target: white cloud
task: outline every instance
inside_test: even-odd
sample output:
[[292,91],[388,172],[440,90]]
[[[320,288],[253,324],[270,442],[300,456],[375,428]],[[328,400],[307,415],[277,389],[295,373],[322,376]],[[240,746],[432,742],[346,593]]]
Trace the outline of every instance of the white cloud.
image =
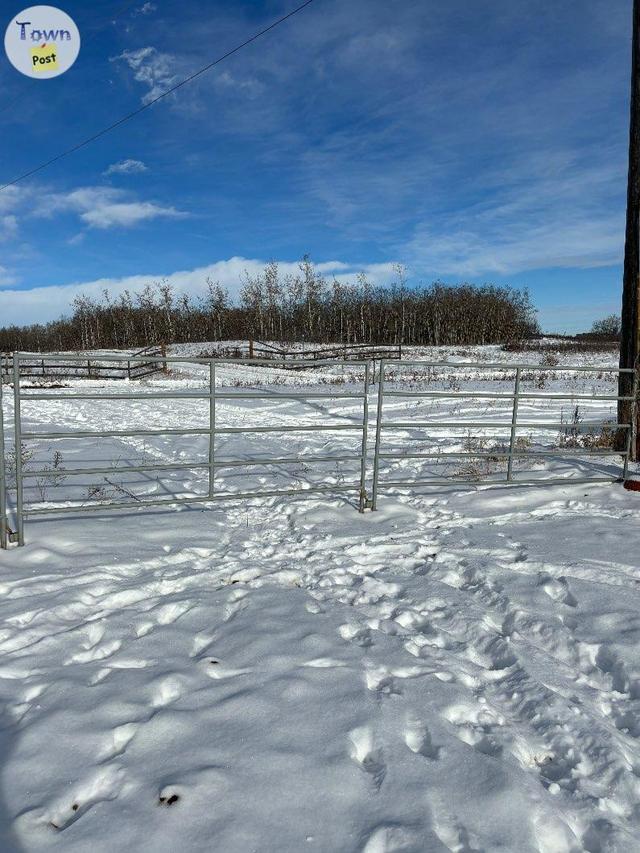
[[7,287],[15,284],[17,280],[15,276],[5,267],[0,265],[0,287]]
[[147,15],[152,13],[157,10],[157,6],[151,2],[145,2],[142,6],[137,8],[133,10],[132,15],[134,17],[140,15]]
[[440,275],[451,275],[474,278],[487,274],[511,274],[530,270],[550,268],[592,268],[615,265],[622,261],[625,225],[624,206],[616,204],[616,194],[624,185],[623,170],[618,162],[585,165],[570,153],[540,152],[525,158],[510,168],[484,177],[483,181],[490,190],[482,201],[417,224],[411,238],[401,246],[396,245],[396,252],[417,268]]
[[148,168],[143,161],[133,159],[124,159],[126,160],[111,164],[103,174],[107,176],[113,174],[137,174],[148,170]]
[[111,59],[111,61],[123,60],[134,73],[134,80],[148,86],[148,91],[142,98],[143,103],[148,103],[178,82],[181,78],[174,73],[176,59],[169,54],[160,52],[151,46],[131,51],[126,50],[119,55]]
[[161,217],[178,218],[188,215],[172,206],[166,206],[147,201],[141,201],[133,198],[123,190],[110,187],[95,186],[79,188],[68,193],[55,196],[46,211],[38,215],[49,217],[60,211],[69,211],[76,212],[84,223],[91,228],[106,229],[114,227],[129,227],[144,221]]
[[18,221],[16,216],[12,214],[9,214],[0,216],[0,242],[6,241],[12,238],[17,234],[18,228]]
[[[206,278],[219,282],[228,289],[232,297],[238,295],[245,272],[256,274],[264,269],[266,261],[234,257],[204,267],[167,274],[160,272],[116,278],[103,278],[99,280],[33,288],[29,290],[0,290],[0,315],[3,324],[25,324],[52,320],[67,312],[74,297],[83,293],[99,298],[105,289],[114,297],[127,290],[133,293],[141,291],[148,283],[166,279],[178,293],[187,293],[196,297],[206,291]],[[356,265],[340,261],[327,261],[317,265],[318,271],[329,278],[333,276],[344,282],[353,282],[359,272],[365,272],[373,284],[385,284],[393,278],[393,264]],[[279,262],[283,274],[298,272],[298,262]]]

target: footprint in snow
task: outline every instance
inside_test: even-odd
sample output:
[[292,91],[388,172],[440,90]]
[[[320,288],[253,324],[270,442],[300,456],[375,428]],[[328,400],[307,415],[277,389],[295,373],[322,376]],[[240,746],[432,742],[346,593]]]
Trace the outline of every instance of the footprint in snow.
[[186,601],[180,602],[173,602],[161,605],[154,610],[153,614],[158,625],[168,625],[173,623],[183,615],[190,610],[192,606],[192,602]]
[[254,669],[250,668],[236,668],[230,667],[214,657],[210,656],[206,656],[200,660],[200,665],[207,676],[215,680],[221,680],[251,673]]
[[29,825],[44,823],[52,829],[59,831],[65,830],[85,814],[90,809],[97,804],[117,798],[122,788],[125,774],[123,768],[111,765],[99,769],[86,779],[76,784],[71,792],[66,792],[58,797],[50,807],[25,813],[17,821],[26,824],[25,831]]
[[179,680],[174,676],[168,676],[158,681],[153,687],[153,693],[151,699],[151,706],[158,709],[165,707],[174,702],[182,695],[182,686]]
[[543,588],[545,592],[552,600],[560,602],[570,607],[576,607],[578,602],[570,589],[568,582],[564,576],[556,578],[545,572],[539,574],[538,582]]
[[409,719],[404,734],[404,739],[407,746],[411,751],[424,757],[431,760],[438,760],[440,751],[440,747],[433,744],[431,734],[427,726],[417,719]]
[[376,790],[380,789],[386,774],[386,766],[383,760],[382,749],[375,747],[372,730],[368,727],[360,727],[351,731],[349,735],[350,743],[350,756],[357,765],[372,778]]
[[102,761],[108,761],[119,755],[123,754],[127,747],[134,737],[138,728],[138,724],[131,722],[118,726],[112,730],[106,742],[101,751],[98,755],[98,759]]
[[387,824],[376,828],[365,842],[362,853],[424,853],[425,849],[424,842],[420,835],[412,830],[399,825]]

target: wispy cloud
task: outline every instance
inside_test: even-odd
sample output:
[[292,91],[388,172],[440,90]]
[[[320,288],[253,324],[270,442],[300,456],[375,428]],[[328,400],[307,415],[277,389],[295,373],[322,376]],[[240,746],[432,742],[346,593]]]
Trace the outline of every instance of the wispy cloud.
[[6,267],[0,265],[0,286],[2,288],[11,286],[16,283],[17,279]]
[[117,227],[130,227],[145,221],[160,218],[182,218],[188,214],[173,207],[133,198],[125,191],[111,187],[95,186],[78,188],[66,194],[59,194],[39,216],[51,217],[56,212],[72,211],[78,214],[82,222],[91,228],[106,229]]
[[125,159],[125,160],[112,164],[107,168],[103,174],[107,176],[114,174],[136,174],[147,171],[148,169],[144,162],[134,159]]
[[0,243],[14,238],[18,231],[18,221],[16,216],[12,214],[8,214],[0,217]]
[[157,10],[157,6],[152,2],[145,2],[142,6],[135,8],[131,13],[133,17],[140,16],[145,16],[151,14]]
[[111,59],[112,62],[123,61],[133,72],[134,80],[145,85],[148,89],[141,101],[147,104],[163,92],[169,89],[179,81],[180,77],[176,72],[176,60],[172,55],[158,51],[156,48],[150,46],[134,50],[125,50],[119,55]]

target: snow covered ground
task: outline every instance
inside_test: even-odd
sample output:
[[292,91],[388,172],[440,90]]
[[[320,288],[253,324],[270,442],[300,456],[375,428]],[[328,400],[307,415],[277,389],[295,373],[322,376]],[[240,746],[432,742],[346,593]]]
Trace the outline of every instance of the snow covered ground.
[[[358,432],[328,433],[225,435],[216,451],[221,457],[309,455],[305,463],[219,470],[218,492],[354,482],[353,494],[271,498],[156,510],[48,516],[27,520],[27,546],[0,553],[0,851],[165,851],[245,853],[419,853],[499,851],[557,853],[640,851],[640,497],[618,485],[588,484],[482,489],[476,485],[382,492],[377,513],[357,513],[357,462],[313,464],[313,455],[358,453]],[[294,373],[243,367],[218,368],[218,381],[231,389],[270,388],[273,401],[220,401],[217,416],[223,424],[359,423],[361,400],[277,401],[276,394],[290,385],[340,393],[359,386],[360,369]],[[24,427],[32,431],[203,425],[207,401],[113,401],[36,402],[23,405]],[[565,420],[565,430],[524,429],[525,447],[558,449],[558,458],[517,461],[517,477],[615,475],[620,458],[561,457],[576,422],[615,419],[615,404],[562,401],[526,401],[526,421]],[[49,465],[57,448],[64,467],[207,460],[206,436],[34,442],[26,465]],[[464,398],[464,390],[511,388],[511,373],[445,370],[437,375],[404,367],[395,387],[461,389],[461,398],[426,402],[393,398],[388,402],[393,419],[510,420],[505,403]],[[80,483],[59,473],[33,485],[26,497],[39,503],[207,493],[205,471],[195,470],[80,478]],[[495,448],[499,431],[462,429],[428,434],[412,428],[389,435],[389,448]],[[615,382],[607,373],[565,374],[549,366],[543,381],[547,392],[615,393]],[[420,352],[433,360],[532,361],[492,348]],[[401,477],[479,474],[459,462],[401,462]],[[185,367],[170,376],[150,379],[137,388],[202,388],[204,369]],[[478,473],[496,478],[505,464],[489,460]],[[580,363],[613,365],[613,356],[588,354]],[[104,382],[114,393],[134,384]],[[99,385],[75,380],[70,391]]]

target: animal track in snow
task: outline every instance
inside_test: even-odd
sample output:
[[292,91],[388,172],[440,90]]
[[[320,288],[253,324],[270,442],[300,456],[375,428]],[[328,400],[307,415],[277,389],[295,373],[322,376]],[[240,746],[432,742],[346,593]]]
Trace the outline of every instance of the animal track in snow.
[[248,601],[244,600],[248,593],[246,590],[234,590],[229,596],[223,610],[223,621],[226,622],[230,621],[234,616],[248,605]]
[[555,578],[546,572],[541,572],[538,579],[540,584],[546,593],[552,600],[560,602],[570,607],[576,607],[578,602],[571,591],[567,579],[562,576]]
[[121,648],[122,644],[121,640],[115,640],[101,645],[97,645],[90,648],[85,651],[77,653],[67,660],[64,664],[81,663],[86,663],[105,659],[111,656]]
[[412,678],[423,675],[431,671],[422,667],[417,666],[397,667],[390,667],[381,666],[375,668],[371,667],[366,671],[365,678],[368,689],[379,696],[396,694],[400,695],[402,692],[401,688],[396,684],[396,679],[403,679]]
[[472,839],[469,832],[466,827],[456,820],[447,821],[441,816],[434,827],[436,833],[442,842],[451,853],[486,853],[482,848],[475,846],[476,841]]
[[404,734],[404,739],[407,746],[411,751],[432,760],[439,759],[440,747],[433,744],[430,732],[427,726],[417,719],[409,719]]
[[371,628],[354,623],[345,623],[339,627],[339,633],[342,638],[354,642],[363,647],[367,647],[372,645]]
[[191,609],[193,603],[186,601],[174,602],[161,605],[154,610],[153,614],[158,625],[167,625],[173,623]]
[[118,726],[111,731],[106,743],[102,750],[98,756],[99,760],[106,761],[122,754],[135,735],[139,724],[131,722]]
[[174,702],[182,695],[182,686],[178,678],[174,676],[168,676],[156,682],[153,688],[153,694],[151,700],[151,705],[157,709],[165,707]]
[[424,853],[425,849],[424,844],[417,833],[412,830],[399,825],[387,824],[376,828],[368,838],[361,853]]
[[371,776],[376,790],[380,789],[386,774],[386,766],[383,760],[382,750],[375,747],[372,730],[368,727],[360,727],[351,731],[349,735],[350,743],[350,756],[362,770]]
[[121,791],[124,781],[124,769],[110,764],[97,770],[85,780],[75,784],[72,790],[57,797],[53,804],[47,808],[24,813],[18,820],[18,825],[26,823],[25,831],[29,825],[45,824],[57,831],[63,831],[78,820],[91,808],[98,803],[115,799]]
[[456,727],[456,735],[463,742],[471,746],[481,753],[495,757],[500,755],[503,748],[495,733],[505,724],[505,718],[488,707],[483,705],[473,706],[461,704],[448,707],[444,712],[442,716]]
[[212,656],[206,656],[200,660],[200,665],[207,676],[215,680],[220,680],[250,673],[253,671],[252,668],[234,668],[222,663],[216,658]]

